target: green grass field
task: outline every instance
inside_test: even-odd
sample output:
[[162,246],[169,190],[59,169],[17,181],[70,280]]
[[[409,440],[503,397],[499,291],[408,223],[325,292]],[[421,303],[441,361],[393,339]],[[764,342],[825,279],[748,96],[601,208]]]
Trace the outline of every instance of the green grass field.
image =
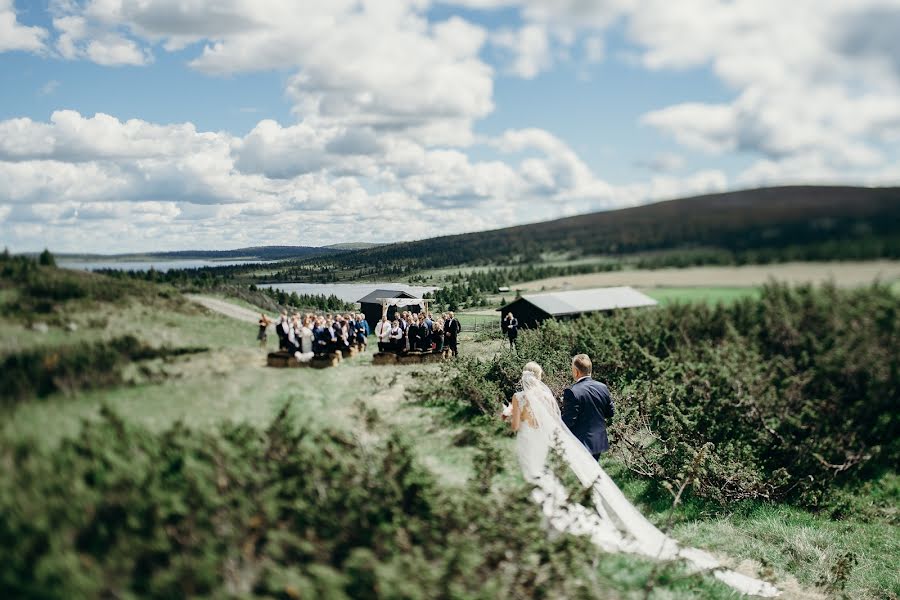
[[760,292],[759,288],[753,287],[661,287],[657,288],[646,288],[639,290],[664,305],[675,303],[687,303],[702,302],[710,304],[727,303],[746,297],[758,297]]
[[[8,440],[34,438],[52,447],[64,437],[77,435],[83,421],[97,418],[105,405],[125,418],[160,431],[178,421],[198,429],[211,429],[224,420],[266,426],[285,403],[292,404],[292,414],[302,422],[340,428],[367,444],[398,429],[411,439],[421,461],[450,485],[462,485],[473,474],[474,447],[456,441],[464,431],[462,425],[449,423],[440,410],[409,402],[409,389],[423,378],[437,377],[442,366],[371,366],[370,353],[351,359],[331,370],[265,368],[265,351],[257,346],[255,324],[236,321],[190,304],[175,306],[136,302],[73,310],[64,316],[78,327],[73,333],[57,323],[46,333],[37,333],[21,322],[0,319],[0,342],[7,351],[109,338],[127,332],[155,345],[207,347],[208,352],[183,356],[144,368],[136,365],[128,371],[125,386],[61,395],[24,402],[3,412],[2,437]],[[735,565],[748,560],[771,568],[787,591],[786,598],[818,597],[817,583],[827,581],[848,555],[855,561],[845,583],[849,597],[900,597],[900,581],[894,566],[900,554],[896,513],[885,516],[882,507],[834,521],[829,515],[765,505],[737,506],[724,511],[689,503],[676,509],[673,534],[683,541],[712,550]],[[726,302],[757,292],[755,288],[656,288],[647,292],[661,302]],[[620,463],[614,461],[605,465],[626,491],[658,525],[668,519],[669,505],[644,501],[648,484],[629,475]],[[521,482],[510,436],[498,444],[504,471],[494,482],[499,486]],[[485,357],[506,350],[503,340],[479,341],[468,333],[461,341],[462,353]],[[646,575],[646,568],[629,557],[605,557],[621,566],[623,580]],[[889,504],[898,487],[896,477],[871,491],[872,504]],[[691,597],[690,582],[675,582],[652,597]],[[498,320],[489,314],[459,314],[465,324]],[[375,410],[377,425],[365,426],[365,413]],[[622,584],[640,589],[640,581]]]

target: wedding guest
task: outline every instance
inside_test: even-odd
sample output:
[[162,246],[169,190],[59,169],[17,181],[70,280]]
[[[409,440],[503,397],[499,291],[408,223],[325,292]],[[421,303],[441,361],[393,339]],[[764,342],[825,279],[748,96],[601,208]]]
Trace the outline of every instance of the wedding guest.
[[328,345],[330,341],[330,330],[326,326],[326,322],[324,317],[318,317],[313,330],[313,350],[316,355],[326,354],[328,351]]
[[361,349],[363,351],[367,350],[367,344],[368,338],[371,332],[367,321],[362,313],[358,313],[357,316],[356,326],[357,334],[357,342]]
[[378,342],[378,346],[379,352],[384,352],[386,347],[390,342],[390,336],[392,324],[388,320],[387,316],[385,314],[377,325],[376,324],[375,332]]
[[288,319],[286,311],[282,311],[277,325],[276,326],[276,333],[279,339],[279,350],[283,350],[287,349],[287,342],[288,336],[287,334],[289,326]]
[[299,341],[297,335],[296,324],[296,314],[287,323],[288,327],[287,331],[286,350],[292,354],[299,351]]
[[302,321],[300,333],[300,352],[305,355],[313,353],[313,327],[312,320],[308,314]]
[[409,316],[409,322],[406,331],[406,350],[407,352],[416,350],[416,345],[419,340],[419,330],[417,321],[415,319],[414,315]]
[[458,336],[461,330],[461,326],[459,322],[455,317],[455,312],[450,311],[444,325],[444,329],[445,345],[450,351],[453,356],[458,356]]
[[389,336],[389,346],[388,344],[389,351],[400,352],[403,350],[405,345],[404,340],[404,332],[400,324],[400,319],[395,319],[392,324]]
[[257,339],[259,342],[261,348],[265,348],[267,344],[267,333],[268,327],[272,322],[266,315],[261,313],[260,318],[258,322],[259,328]]
[[516,340],[518,334],[519,322],[510,311],[504,320],[503,325],[508,337],[511,351],[516,345]]
[[444,346],[444,336],[443,323],[439,320],[434,323],[434,329],[432,335],[432,339],[433,351],[439,353],[443,352]]

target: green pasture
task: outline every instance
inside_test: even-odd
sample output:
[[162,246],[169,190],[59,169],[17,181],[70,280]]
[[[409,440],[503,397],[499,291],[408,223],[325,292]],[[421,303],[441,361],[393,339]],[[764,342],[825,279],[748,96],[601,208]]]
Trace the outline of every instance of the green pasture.
[[644,288],[639,290],[656,300],[662,305],[677,303],[696,303],[700,302],[710,304],[723,303],[727,304],[746,297],[759,297],[760,288],[756,287],[659,287],[655,288]]
[[[473,449],[452,445],[460,426],[439,426],[428,416],[431,410],[406,403],[407,389],[422,377],[436,376],[441,365],[405,366],[371,366],[374,337],[370,338],[370,351],[331,369],[272,369],[265,366],[265,352],[276,349],[277,337],[270,334],[266,350],[256,342],[257,325],[222,316],[186,301],[177,311],[137,302],[119,306],[98,306],[88,310],[67,312],[64,322],[49,325],[46,334],[35,331],[26,323],[0,319],[0,342],[6,351],[59,347],[83,341],[97,341],[131,334],[154,346],[203,347],[208,351],[164,360],[158,359],[128,366],[125,373],[125,386],[55,395],[18,404],[15,408],[5,409],[0,430],[7,439],[33,438],[51,446],[66,437],[78,434],[82,421],[99,418],[101,407],[108,406],[123,417],[160,432],[176,422],[206,430],[215,428],[223,421],[248,422],[261,427],[269,423],[285,403],[292,403],[292,412],[300,421],[336,427],[361,435],[366,429],[360,415],[360,406],[373,407],[379,414],[383,431],[400,426],[415,440],[423,462],[452,481],[465,482]],[[466,333],[461,340],[462,351],[474,351]],[[236,301],[236,306],[251,307],[246,302]],[[69,323],[75,324],[75,332],[66,328]]]
[[[464,424],[449,421],[440,410],[411,402],[409,390],[421,380],[439,376],[442,366],[372,366],[371,351],[329,370],[266,368],[265,351],[255,341],[256,325],[227,318],[188,303],[172,307],[142,302],[69,311],[62,322],[51,324],[47,333],[38,333],[23,322],[0,319],[0,342],[7,351],[111,338],[128,332],[151,344],[177,347],[202,346],[208,351],[130,367],[124,386],[31,400],[3,411],[2,437],[11,440],[33,437],[52,447],[64,437],[77,435],[83,421],[97,419],[104,405],[127,419],[161,432],[177,421],[207,431],[224,421],[245,422],[264,427],[282,406],[290,402],[294,417],[303,422],[340,428],[365,444],[399,429],[411,439],[420,460],[450,485],[462,485],[471,476],[476,453]],[[686,543],[705,547],[736,565],[745,560],[772,570],[781,584],[790,586],[786,597],[809,597],[839,573],[844,560],[852,563],[843,584],[848,597],[897,597],[900,593],[896,564],[900,551],[896,514],[897,480],[887,476],[867,494],[848,500],[848,513],[840,519],[782,506],[756,503],[720,510],[691,501],[673,509],[673,535]],[[650,492],[651,485],[630,475],[622,464],[612,459],[604,465],[653,522],[663,526],[670,518],[671,500]],[[654,288],[646,292],[661,302],[727,302],[758,292],[756,288],[710,288]],[[647,576],[648,563],[625,556],[603,557],[600,569],[606,573],[612,560],[625,589],[640,588],[639,578]],[[731,597],[728,592],[706,580],[698,592],[695,579],[667,582],[667,597]],[[496,441],[503,470],[494,485],[503,486],[521,482],[514,455],[512,437]],[[468,332],[461,341],[461,352],[485,358],[506,350],[503,340],[478,341]],[[457,313],[463,324],[498,322],[498,316]],[[270,336],[268,349],[274,348],[274,336]],[[75,324],[75,332],[65,327],[68,322]]]

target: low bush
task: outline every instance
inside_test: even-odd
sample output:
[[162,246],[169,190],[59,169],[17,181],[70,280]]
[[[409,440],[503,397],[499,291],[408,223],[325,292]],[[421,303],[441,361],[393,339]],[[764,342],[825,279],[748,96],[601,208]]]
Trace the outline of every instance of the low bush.
[[547,384],[558,394],[568,381],[571,355],[583,352],[592,356],[596,377],[608,383],[614,392],[617,412],[611,427],[614,448],[633,471],[662,483],[676,483],[705,447],[694,489],[695,494],[721,502],[750,498],[793,501],[806,506],[821,505],[832,486],[858,481],[892,468],[900,461],[900,300],[887,288],[879,285],[857,290],[769,285],[759,299],[747,298],[727,306],[683,305],[561,322],[550,321],[538,330],[523,332],[518,341],[518,353],[502,353],[487,363],[458,362],[448,375],[451,381],[438,392],[423,387],[419,395],[449,407],[458,418],[497,414],[501,401],[512,395],[525,361],[536,360],[545,368]]
[[[563,536],[548,536],[526,489],[499,495],[488,485],[497,461],[482,460],[482,472],[468,488],[443,489],[430,473],[417,464],[409,444],[394,435],[375,447],[364,447],[341,433],[296,428],[284,410],[264,432],[246,425],[224,425],[216,432],[197,432],[178,425],[160,434],[129,425],[106,411],[100,421],[86,424],[80,436],[49,452],[27,442],[0,443],[0,587],[11,597],[27,599],[126,597],[159,598],[497,598],[636,598],[650,573],[649,562],[613,555],[599,562],[586,540]],[[723,586],[694,578],[684,580],[678,570],[664,572],[665,584],[691,598],[698,586],[710,597],[729,597]]]
[[157,348],[149,346],[129,335],[105,341],[87,342],[51,348],[41,347],[0,356],[0,404],[12,404],[33,397],[43,397],[53,393],[106,387],[121,383],[121,367],[130,362],[205,351],[205,348]]
[[[153,302],[159,299],[167,300],[171,298],[171,289],[145,282],[128,279],[117,279],[98,274],[56,267],[51,264],[41,264],[32,258],[21,256],[1,256],[0,261],[0,289],[14,289],[18,291],[14,302],[0,304],[0,315],[29,319],[36,315],[62,311],[68,302],[113,303],[136,299],[146,302]],[[177,308],[179,303],[170,301],[169,308]]]

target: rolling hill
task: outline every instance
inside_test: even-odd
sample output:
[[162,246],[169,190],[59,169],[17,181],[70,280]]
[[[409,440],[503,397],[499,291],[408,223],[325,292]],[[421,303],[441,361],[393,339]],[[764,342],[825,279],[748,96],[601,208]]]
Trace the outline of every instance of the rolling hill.
[[418,269],[473,264],[532,262],[547,253],[564,253],[570,256],[603,255],[624,256],[650,252],[691,250],[729,253],[740,260],[821,259],[900,257],[900,188],[875,188],[824,186],[788,186],[721,193],[667,201],[620,210],[600,212],[545,222],[474,233],[439,237],[412,242],[398,243],[343,253],[329,258],[329,262],[338,268],[404,267]]
[[314,256],[335,254],[346,250],[337,247],[284,246],[262,246],[225,250],[195,250],[169,251],[148,253],[104,255],[98,254],[70,254],[60,253],[55,256],[64,260],[166,260],[239,260],[243,259],[265,261],[308,258]]

